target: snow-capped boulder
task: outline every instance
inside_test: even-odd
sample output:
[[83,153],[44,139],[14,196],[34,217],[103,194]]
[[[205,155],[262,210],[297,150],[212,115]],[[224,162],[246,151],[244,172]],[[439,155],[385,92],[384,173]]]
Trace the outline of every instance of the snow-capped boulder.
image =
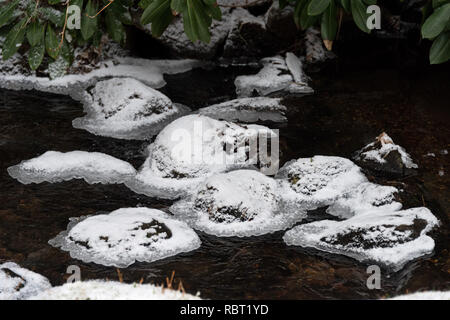
[[411,157],[404,148],[394,143],[392,139],[384,132],[376,138],[375,141],[369,144],[357,152],[354,159],[359,162],[361,166],[364,166],[374,170],[394,174],[404,174],[413,169],[417,169],[419,167],[413,161]]
[[344,194],[331,204],[327,209],[327,213],[342,218],[349,218],[355,215],[368,211],[382,210],[383,211],[397,211],[402,208],[402,204],[396,200],[396,194],[399,192],[397,188],[390,186],[383,186],[368,182],[365,182],[353,188],[348,192]]
[[200,297],[178,291],[149,284],[129,284],[111,281],[97,281],[80,281],[72,283],[67,283],[61,286],[54,287],[30,298],[30,300],[200,300]]
[[73,127],[86,130],[94,134],[122,139],[132,139],[143,140],[148,139],[159,132],[166,125],[176,118],[181,116],[189,112],[189,108],[178,104],[174,104],[167,96],[135,79],[129,78],[113,78],[108,80],[100,81],[91,89],[85,94],[85,110],[87,115],[81,118],[78,118],[73,121]]
[[[265,58],[260,61],[263,67],[257,75],[240,76],[235,79],[236,93],[240,97],[265,96],[279,92],[284,92],[296,94],[309,94],[314,92],[305,82],[296,83],[284,58],[279,56],[269,58]],[[289,58],[291,69],[295,67],[293,60],[292,55],[289,55]],[[298,78],[298,75],[304,72],[297,70],[295,72],[295,77]],[[302,79],[305,81],[306,77]]]
[[215,175],[205,180],[190,196],[175,203],[169,210],[178,218],[186,222],[194,228],[218,236],[236,236],[240,237],[260,235],[286,229],[304,217],[304,212],[283,207],[278,195],[277,182],[273,179],[253,170],[238,170],[227,173]]
[[433,251],[435,244],[434,240],[426,234],[439,224],[435,216],[426,208],[421,207],[396,212],[384,211],[369,211],[355,216],[347,220],[341,221],[335,221],[325,220],[297,226],[287,232],[283,238],[288,245],[307,247],[311,247],[322,251],[349,256],[360,261],[371,261],[382,264],[396,271],[401,269],[407,262],[424,255],[429,254]]
[[13,262],[7,262],[0,265],[0,300],[19,300],[26,299],[39,293],[51,287],[51,285],[48,279],[36,273],[21,267]]
[[65,153],[54,151],[48,151],[40,156],[29,160],[23,161],[20,164],[7,168],[9,175],[24,184],[48,182],[52,183],[66,181],[74,179],[83,179],[88,183],[92,184],[97,183],[109,184],[122,183],[135,176],[136,171],[132,165],[127,162],[121,160],[105,154],[96,152],[74,151]]
[[215,173],[222,172],[238,168],[252,167],[258,163],[265,171],[275,167],[278,168],[278,160],[263,156],[254,143],[258,137],[275,137],[275,133],[266,127],[255,125],[240,125],[229,122],[221,121],[199,115],[189,115],[176,120],[163,129],[152,144],[148,148],[148,157],[144,164],[135,178],[125,184],[135,192],[163,198],[174,199],[187,194],[190,188],[198,184],[202,179]]
[[332,204],[341,197],[362,183],[367,181],[360,168],[351,161],[344,158],[328,156],[315,156],[311,158],[302,158],[288,162],[280,169],[276,176],[279,180],[283,190],[282,194],[285,201],[301,205],[306,209],[314,209]]
[[284,122],[288,121],[285,115],[286,110],[285,106],[281,104],[281,99],[264,97],[258,97],[254,98],[244,98],[227,101],[197,110],[199,114],[219,120],[236,121],[247,123],[262,121]]
[[66,230],[48,242],[53,246],[69,252],[72,258],[78,259],[88,263],[92,262],[106,266],[127,267],[137,261],[142,262],[151,262],[194,250],[200,247],[201,242],[196,233],[183,222],[172,219],[165,213],[156,209],[140,208],[123,208],[107,214],[78,218],[72,218]]

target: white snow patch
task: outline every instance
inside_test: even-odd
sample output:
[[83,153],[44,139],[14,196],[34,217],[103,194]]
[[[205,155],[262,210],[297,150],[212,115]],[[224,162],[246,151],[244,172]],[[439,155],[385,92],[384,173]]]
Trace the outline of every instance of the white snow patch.
[[247,123],[261,121],[286,122],[287,120],[285,113],[287,109],[284,105],[281,104],[281,99],[276,98],[258,97],[253,98],[244,98],[228,101],[197,110],[199,114],[219,120],[234,121],[246,122]]
[[253,170],[238,170],[227,173],[215,175],[207,179],[188,197],[174,204],[170,210],[176,217],[185,221],[194,228],[213,235],[226,237],[235,236],[241,237],[256,236],[281,230],[285,230],[304,218],[305,212],[283,206],[278,195],[277,182],[273,179]]
[[[240,76],[235,79],[236,92],[239,97],[252,97],[255,93],[261,96],[266,96],[273,93],[285,90],[292,93],[301,93],[306,94],[313,93],[313,90],[306,84],[302,82],[296,83],[292,74],[291,74],[284,58],[280,56],[265,58],[260,61],[263,67],[257,75]],[[289,64],[294,71],[297,78],[301,77],[303,82],[306,79],[303,75],[303,71],[296,70],[299,66],[298,61],[294,61],[291,55],[289,55]]]
[[233,169],[253,167],[257,159],[247,159],[247,152],[251,149],[247,142],[262,133],[272,138],[275,133],[266,127],[255,125],[238,125],[230,122],[220,121],[200,115],[188,115],[174,121],[162,130],[152,144],[148,148],[149,156],[135,178],[125,184],[135,192],[158,197],[173,199],[189,194],[189,188],[195,186],[206,177],[216,173],[228,171]]
[[162,74],[172,74],[185,72],[191,69],[203,65],[199,60],[151,60],[128,57],[117,57],[116,59],[103,61],[99,64],[98,68],[84,74],[69,74],[52,80],[45,77],[38,77],[34,75],[27,76],[20,74],[0,74],[0,87],[15,90],[35,90],[60,94],[66,94],[77,100],[83,101],[85,97],[83,95],[84,89],[92,86],[99,80],[116,77],[119,78],[133,78],[153,88],[162,88],[166,83]]
[[419,292],[408,294],[398,296],[388,299],[391,300],[450,300],[450,291],[422,291],[424,292]]
[[81,282],[67,283],[61,286],[51,288],[31,298],[31,300],[200,300],[199,297],[173,290],[150,284],[128,284],[110,281],[97,281],[85,281]]
[[86,93],[85,106],[86,116],[82,118],[78,118],[73,121],[73,127],[83,129],[97,135],[125,139],[132,139],[145,140],[158,133],[169,122],[178,117],[187,113],[190,109],[181,105],[173,104],[170,99],[158,91],[149,87],[137,80],[130,78],[115,78],[98,82],[92,90]]
[[276,176],[279,181],[282,192],[283,199],[288,202],[296,203],[310,210],[332,204],[341,197],[362,183],[367,181],[360,168],[351,161],[344,158],[328,156],[315,156],[311,158],[302,158],[288,162],[280,169]]
[[287,245],[310,247],[323,251],[349,256],[361,261],[374,261],[385,265],[395,270],[399,270],[409,261],[432,252],[435,245],[434,240],[426,234],[439,224],[438,220],[427,208],[421,207],[396,212],[382,211],[369,211],[355,216],[345,221],[335,221],[325,220],[297,226],[287,232],[283,238]]
[[395,200],[395,194],[399,192],[397,188],[389,186],[382,186],[368,182],[364,182],[349,191],[340,197],[327,208],[327,213],[342,218],[349,218],[355,215],[370,211],[380,210],[385,211],[397,211],[402,208],[402,204],[396,201]]
[[92,262],[103,265],[124,268],[136,262],[151,262],[194,250],[200,247],[201,242],[196,233],[183,222],[175,220],[160,210],[145,208],[122,208],[105,215],[99,215],[81,218],[72,218],[67,230],[61,233],[55,238],[49,241],[52,246],[59,247],[63,250],[70,252],[71,257],[88,263]]
[[26,299],[37,294],[41,291],[45,290],[51,287],[51,285],[48,279],[36,273],[21,267],[13,262],[7,262],[0,265],[0,300],[19,300]]
[[98,183],[109,184],[122,183],[135,176],[136,171],[132,165],[124,161],[102,153],[79,151],[74,151],[65,153],[54,151],[48,151],[40,156],[32,159],[23,161],[20,164],[7,168],[9,175],[24,184],[48,182],[52,183],[66,181],[74,179],[83,179],[89,184]]
[[374,140],[376,141],[369,144],[359,151],[354,159],[362,161],[368,160],[383,164],[387,162],[385,158],[390,153],[394,151],[398,152],[400,155],[403,163],[405,167],[410,169],[419,167],[414,163],[411,157],[404,148],[394,143],[391,137],[390,137],[384,132]]

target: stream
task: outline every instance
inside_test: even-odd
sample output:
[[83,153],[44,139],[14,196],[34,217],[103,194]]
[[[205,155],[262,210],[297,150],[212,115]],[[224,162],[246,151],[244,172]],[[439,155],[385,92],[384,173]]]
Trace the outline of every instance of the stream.
[[[449,68],[428,69],[359,68],[337,68],[332,72],[313,74],[311,86],[317,91],[312,96],[286,98],[288,124],[280,127],[268,123],[271,128],[280,128],[281,163],[294,159],[316,155],[331,155],[351,158],[352,154],[384,131],[408,151],[419,166],[418,174],[401,178],[367,176],[371,181],[403,188],[408,196],[403,208],[426,206],[441,220],[441,227],[430,235],[437,241],[434,254],[410,262],[398,273],[382,270],[381,290],[369,290],[366,285],[368,265],[349,258],[308,249],[287,247],[282,240],[283,231],[259,237],[241,238],[221,238],[201,233],[202,246],[198,250],[151,263],[136,263],[121,271],[125,283],[139,282],[160,284],[175,271],[175,284],[181,280],[186,291],[208,299],[360,299],[388,297],[408,292],[450,289],[449,218],[450,210],[450,161],[444,150],[450,150],[449,102],[450,98]],[[0,262],[13,261],[48,278],[54,286],[63,284],[70,275],[66,273],[67,267],[74,264],[80,267],[82,279],[118,279],[117,269],[71,259],[68,253],[53,248],[47,242],[67,227],[68,218],[108,212],[124,207],[145,206],[166,211],[172,202],[135,194],[123,185],[89,185],[81,180],[52,184],[48,183],[23,185],[8,175],[6,168],[50,150],[65,152],[75,150],[102,152],[129,162],[137,169],[144,161],[144,149],[148,142],[120,140],[96,136],[72,127],[72,120],[83,115],[82,105],[68,97],[32,91],[17,91],[0,90],[0,230]],[[234,98],[234,80],[236,76],[258,70],[237,68],[197,69],[180,75],[166,76],[167,84],[161,91],[174,101],[196,109]],[[332,218],[321,209],[310,213],[305,222]]]

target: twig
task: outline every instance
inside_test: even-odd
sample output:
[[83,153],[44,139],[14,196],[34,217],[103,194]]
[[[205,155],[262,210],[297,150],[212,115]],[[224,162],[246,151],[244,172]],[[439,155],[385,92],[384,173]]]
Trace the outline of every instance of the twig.
[[99,11],[97,13],[95,16],[90,16],[87,14],[86,14],[89,18],[93,19],[95,18],[103,11],[115,1],[113,0],[107,0],[110,2],[106,5]]

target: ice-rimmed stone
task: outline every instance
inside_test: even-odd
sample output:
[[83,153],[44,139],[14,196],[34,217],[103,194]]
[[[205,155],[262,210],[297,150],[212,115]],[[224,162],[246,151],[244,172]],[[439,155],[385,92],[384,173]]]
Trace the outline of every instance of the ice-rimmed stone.
[[105,154],[96,152],[74,151],[64,153],[55,151],[48,151],[40,156],[32,159],[23,161],[20,164],[7,168],[9,175],[24,184],[48,182],[52,183],[66,181],[74,179],[83,179],[89,184],[98,183],[108,184],[123,183],[136,175],[136,171],[132,165],[124,161]]
[[[239,97],[266,96],[277,92],[286,91],[289,93],[302,94],[309,94],[315,92],[303,81],[306,81],[306,77],[302,71],[296,70],[300,65],[292,58],[293,54],[288,56],[289,62],[290,68],[287,65],[285,60],[282,56],[277,56],[269,58],[265,58],[260,61],[263,67],[257,75],[240,76],[235,79],[236,92]],[[298,83],[295,82],[294,77],[302,79],[302,81]],[[290,69],[295,70],[294,75],[290,73]]]
[[189,189],[193,188],[206,177],[216,173],[223,172],[235,169],[253,167],[259,161],[264,167],[278,166],[278,159],[268,159],[260,156],[259,152],[255,153],[256,157],[249,158],[251,147],[248,142],[253,141],[262,135],[269,138],[277,136],[275,132],[266,127],[257,125],[240,125],[224,121],[219,121],[202,115],[189,115],[176,120],[163,129],[152,144],[148,148],[148,158],[134,179],[127,181],[126,185],[135,192],[157,197],[172,199],[178,198],[189,193]]
[[51,285],[48,279],[36,273],[21,267],[15,263],[11,262],[0,264],[0,300],[19,300],[26,299],[39,293],[51,287]]
[[283,190],[282,195],[285,201],[298,204],[302,206],[306,209],[314,209],[332,204],[341,197],[362,183],[367,181],[360,168],[351,161],[345,158],[329,156],[315,156],[311,158],[302,158],[288,162],[280,169],[276,176],[280,181],[280,185]]
[[72,283],[67,283],[61,286],[54,287],[30,298],[30,300],[200,300],[200,297],[178,291],[149,284],[129,284],[111,281],[90,280],[92,281],[80,281]]
[[178,104],[174,104],[168,97],[156,90],[151,88],[139,81],[131,78],[112,78],[112,79],[101,81],[96,84],[94,88],[87,92],[85,96],[85,110],[88,114],[82,118],[78,118],[73,121],[74,128],[84,129],[94,134],[98,135],[124,139],[131,139],[144,140],[150,138],[161,130],[171,121],[189,112],[189,108]]
[[197,235],[186,223],[172,219],[169,215],[159,210],[146,208],[122,208],[107,214],[78,218],[72,218],[66,230],[48,242],[53,246],[69,252],[72,258],[78,259],[88,263],[92,262],[106,266],[127,267],[137,261],[142,262],[151,262],[194,250],[200,247],[201,242]]
[[411,157],[404,148],[394,143],[391,137],[390,137],[384,132],[375,139],[375,141],[369,144],[357,152],[354,159],[376,170],[389,172],[390,173],[404,174],[405,170],[418,168],[417,164],[414,163]]
[[232,172],[215,175],[205,180],[190,196],[175,203],[169,210],[178,218],[186,222],[194,228],[213,235],[226,237],[235,236],[242,237],[255,236],[287,229],[304,218],[305,212],[289,207],[284,207],[279,197],[277,182],[273,179],[253,170],[238,170]]
[[0,73],[0,87],[13,90],[35,90],[52,93],[68,95],[77,100],[83,101],[85,89],[94,85],[97,81],[112,78],[132,78],[138,80],[146,85],[156,89],[163,87],[166,83],[162,74],[173,74],[185,72],[203,65],[201,61],[188,59],[182,60],[152,60],[129,57],[117,57],[112,60],[106,60],[99,63],[96,69],[84,74],[68,74],[52,80],[47,77],[39,77],[35,75],[31,75]]
[[402,207],[402,203],[395,201],[395,195],[399,192],[397,188],[390,186],[383,186],[368,182],[364,182],[359,185],[340,197],[327,208],[327,213],[342,218],[349,218],[355,215],[368,211],[382,210],[383,211],[399,211]]
[[432,252],[435,245],[434,240],[426,234],[440,223],[433,214],[427,208],[421,207],[396,212],[382,211],[369,211],[355,216],[347,220],[341,221],[335,221],[325,220],[297,226],[287,232],[283,238],[288,245],[307,247],[311,247],[322,251],[349,256],[360,261],[374,261],[382,264],[397,271],[401,269],[406,263],[414,259]]
[[260,121],[287,122],[285,114],[287,108],[281,104],[281,99],[277,98],[259,97],[253,98],[244,98],[228,101],[197,110],[199,114],[219,120],[236,121],[248,123]]

